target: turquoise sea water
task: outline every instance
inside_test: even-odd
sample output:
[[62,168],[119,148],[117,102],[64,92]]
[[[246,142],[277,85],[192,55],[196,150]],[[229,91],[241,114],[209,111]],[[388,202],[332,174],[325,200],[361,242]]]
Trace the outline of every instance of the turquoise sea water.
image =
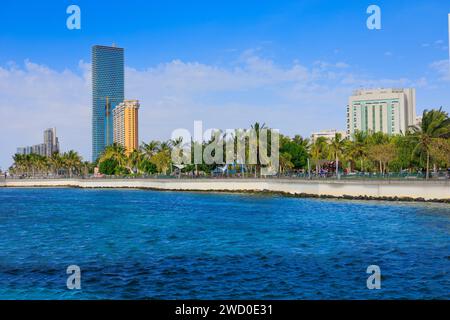
[[[0,189],[0,299],[299,299],[331,299],[450,298],[450,206],[443,204],[427,204],[286,198],[278,196],[163,192],[136,190],[26,189]],[[66,267],[74,264],[81,268],[81,290],[68,290],[66,286]],[[382,276],[380,290],[367,290],[368,265],[379,265]]]

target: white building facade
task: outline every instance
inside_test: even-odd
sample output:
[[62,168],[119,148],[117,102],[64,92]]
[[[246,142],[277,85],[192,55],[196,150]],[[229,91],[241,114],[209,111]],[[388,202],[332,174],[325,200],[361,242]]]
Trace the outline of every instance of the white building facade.
[[347,135],[352,136],[356,131],[369,132],[382,132],[391,135],[405,133],[409,127],[415,125],[416,121],[416,100],[414,88],[402,88],[400,89],[391,88],[387,89],[356,90],[349,99],[349,103],[347,107]]

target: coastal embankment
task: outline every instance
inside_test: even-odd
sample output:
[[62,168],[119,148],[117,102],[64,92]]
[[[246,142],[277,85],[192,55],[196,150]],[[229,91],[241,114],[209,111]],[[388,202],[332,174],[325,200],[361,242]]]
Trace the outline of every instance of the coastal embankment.
[[275,193],[293,196],[308,197],[328,197],[349,199],[423,201],[450,202],[450,181],[446,180],[439,181],[377,180],[311,180],[289,179],[105,179],[12,179],[0,180],[0,187],[66,187],[89,188],[130,188],[177,191],[224,192],[260,192]]

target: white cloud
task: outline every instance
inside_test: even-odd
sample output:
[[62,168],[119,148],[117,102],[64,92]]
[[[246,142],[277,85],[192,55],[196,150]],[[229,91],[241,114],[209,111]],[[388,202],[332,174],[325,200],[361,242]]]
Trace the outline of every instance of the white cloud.
[[440,50],[448,50],[448,46],[447,46],[445,41],[441,40],[437,40],[431,43],[425,43],[421,44],[421,47],[426,48],[432,48]]
[[436,61],[431,64],[430,63],[430,68],[435,72],[440,80],[445,81],[450,81],[450,67],[449,60],[439,60],[441,61]]
[[[68,70],[59,72],[42,65],[36,64],[26,60],[24,65],[20,67],[12,63],[5,67],[0,67],[0,126],[0,136],[5,137],[0,140],[0,166],[4,168],[11,163],[11,155],[16,152],[16,147],[41,143],[43,139],[43,132],[45,128],[56,126],[61,140],[61,144],[65,147],[78,148],[86,153],[88,149],[83,147],[83,143],[90,140],[90,90],[89,82],[86,77],[86,73],[77,74]],[[80,62],[80,72],[84,72],[86,65]]]

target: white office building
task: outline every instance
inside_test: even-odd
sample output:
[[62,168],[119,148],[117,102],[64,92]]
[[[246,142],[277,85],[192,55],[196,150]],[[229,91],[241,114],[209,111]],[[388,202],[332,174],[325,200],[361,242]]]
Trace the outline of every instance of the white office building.
[[411,88],[400,89],[391,88],[387,89],[382,89],[356,90],[349,99],[349,103],[347,107],[347,135],[351,136],[355,131],[372,132],[383,132],[387,134],[396,134],[405,133],[409,127],[416,124],[416,106],[415,89]]

